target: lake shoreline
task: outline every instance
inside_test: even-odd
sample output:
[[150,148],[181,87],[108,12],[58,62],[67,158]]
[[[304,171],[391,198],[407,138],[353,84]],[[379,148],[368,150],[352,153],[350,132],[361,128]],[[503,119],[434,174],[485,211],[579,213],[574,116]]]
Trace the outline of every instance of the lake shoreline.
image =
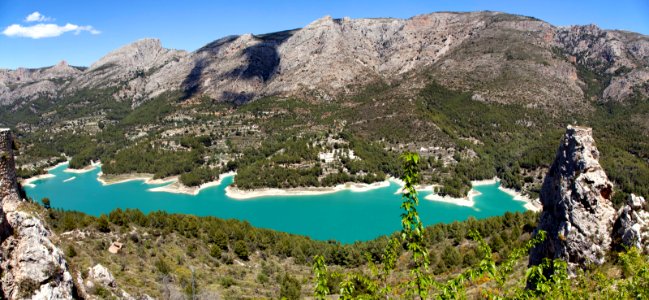
[[[248,200],[262,197],[285,196],[313,196],[330,194],[347,190],[354,192],[363,192],[379,188],[389,187],[391,182],[400,186],[394,194],[400,194],[404,183],[401,179],[390,177],[386,180],[369,184],[364,183],[350,182],[330,187],[305,187],[281,189],[277,188],[264,188],[248,190],[243,190],[231,185],[225,187],[225,195],[231,199],[240,200]],[[179,182],[179,175],[161,179],[153,179],[153,175],[141,173],[114,175],[104,175],[101,171],[96,179],[104,185],[117,184],[132,181],[142,181],[146,184],[169,184],[164,186],[147,189],[151,192],[164,192],[176,194],[184,194],[196,196],[204,189],[220,185],[223,179],[230,176],[235,176],[237,172],[230,172],[219,175],[219,179],[193,187],[186,186]],[[467,196],[460,198],[448,196],[442,196],[434,193],[423,197],[427,200],[467,207],[475,207],[475,197],[481,195],[474,187],[478,186],[496,184],[500,182],[499,178],[495,177],[491,179],[471,181],[472,187]],[[498,186],[500,190],[510,195],[517,201],[525,202],[524,208],[537,212],[541,211],[542,207],[537,199],[532,199],[514,190]],[[416,186],[418,191],[431,192],[439,185]],[[106,176],[114,176],[113,178]]]
[[52,170],[60,167],[64,165],[69,164],[70,161],[68,160],[56,164],[56,165],[45,168],[43,169],[47,172],[51,171]]
[[479,186],[496,184],[499,183],[499,178],[495,177],[491,179],[471,181],[471,188],[466,197],[461,198],[448,196],[449,195],[443,196],[434,193],[426,196],[425,195],[424,199],[428,200],[458,205],[468,207],[474,207],[475,203],[475,197],[482,194],[473,187]]
[[484,185],[490,185],[495,184],[500,182],[500,180],[498,177],[494,177],[491,179],[479,180],[471,181],[471,183],[472,187]]
[[525,203],[524,207],[528,210],[529,210],[536,212],[540,212],[544,209],[539,199],[532,199],[529,197],[515,190],[509,188],[505,188],[499,185],[498,189],[505,193],[506,193],[512,196],[515,201],[520,201]]
[[[96,162],[91,161],[91,164],[81,169],[77,169],[69,168],[69,167],[64,170],[64,172],[68,173],[81,174],[89,172],[94,170],[98,167],[101,167],[101,163],[100,161]],[[69,164],[69,160],[67,163]]]
[[304,187],[283,189],[277,188],[267,188],[247,190],[243,190],[236,187],[229,186],[225,188],[225,193],[227,197],[238,200],[246,200],[260,197],[277,196],[307,196],[322,195],[334,193],[341,191],[348,190],[354,192],[363,192],[379,188],[388,187],[390,186],[390,179],[369,184],[361,183],[349,182],[330,187]]
[[177,176],[160,179],[153,179],[154,175],[145,173],[135,173],[127,174],[109,175],[103,173],[103,172],[99,172],[96,180],[105,186],[110,185],[124,183],[132,181],[142,181],[146,184],[152,185],[159,184],[171,183],[178,180]]
[[460,198],[453,197],[446,195],[447,196],[442,196],[438,194],[431,194],[424,197],[424,199],[432,201],[441,202],[461,206],[470,207],[474,207],[475,203],[474,197],[482,194],[474,189],[471,189],[466,197]]
[[19,183],[23,186],[25,186],[33,188],[36,186],[34,183],[35,182],[42,179],[54,178],[56,176],[55,175],[48,173],[47,174],[43,174],[35,176],[25,179],[24,179]]
[[211,187],[217,186],[221,184],[223,179],[230,176],[234,176],[236,172],[229,172],[220,174],[218,179],[216,180],[204,183],[199,186],[190,187],[182,184],[179,180],[179,176],[175,176],[159,179],[153,179],[154,175],[145,173],[120,174],[118,175],[107,175],[100,172],[97,177],[97,179],[103,186],[124,183],[132,181],[142,181],[146,184],[151,185],[168,184],[163,186],[148,189],[149,192],[165,192],[177,194],[186,194],[195,196],[202,190]]
[[[329,187],[304,187],[283,189],[277,188],[267,188],[243,190],[231,185],[225,187],[225,195],[231,199],[242,200],[273,196],[312,196],[329,194],[347,190],[354,192],[363,192],[379,188],[389,187],[391,182],[400,186],[394,194],[400,194],[405,183],[398,178],[390,177],[385,180],[369,184],[354,182],[349,182]],[[149,192],[164,192],[176,194],[198,195],[204,189],[221,185],[224,178],[237,175],[235,171],[220,174],[218,179],[213,181],[204,183],[199,186],[189,187],[180,183],[178,175],[161,179],[153,179],[154,175],[145,173],[137,173],[113,175],[107,175],[100,171],[97,175],[97,181],[104,186],[134,181],[142,181],[146,184],[151,185],[168,184],[163,186],[148,189]],[[459,198],[448,196],[443,196],[434,193],[434,188],[440,185],[420,185],[416,187],[418,191],[433,192],[423,198],[427,200],[467,207],[475,207],[475,197],[481,194],[473,187],[484,185],[498,184],[500,179],[495,177],[491,179],[471,181],[472,187],[467,196]],[[538,212],[543,209],[538,199],[532,199],[515,190],[498,186],[499,190],[512,196],[514,200],[524,202],[524,207],[528,210]],[[81,169],[65,168],[64,173],[82,174],[92,171],[101,166],[101,162],[99,161]],[[53,178],[55,175],[48,173],[25,179],[20,183],[25,186],[35,187],[34,182],[43,179]],[[44,169],[48,171],[57,168],[70,163],[66,161]]]
[[[468,207],[473,207],[475,204],[475,197],[482,194],[473,188],[477,186],[496,184],[500,184],[500,179],[496,177],[491,179],[472,181],[472,188],[466,197],[459,198],[455,197],[438,195],[433,193],[424,197],[424,199],[434,201],[458,205]],[[517,201],[524,202],[524,208],[531,211],[538,212],[542,211],[543,207],[539,200],[540,199],[533,199],[515,190],[499,185],[498,189],[503,192],[513,197],[513,200]]]
[[58,168],[64,165],[69,164],[69,161],[66,161],[58,163],[55,165],[42,169],[48,173],[33,176],[26,179],[22,179],[20,182],[21,185],[33,188],[35,186],[34,182],[39,181],[37,180],[53,178],[56,176],[48,172],[54,169]]
[[218,179],[216,180],[204,183],[198,186],[190,187],[183,184],[179,182],[179,176],[176,176],[165,179],[168,183],[170,179],[173,183],[159,187],[148,189],[149,192],[165,192],[177,194],[186,194],[190,195],[195,196],[199,194],[201,190],[212,187],[219,186],[224,178],[233,176],[237,173],[233,172],[229,172],[220,174]]

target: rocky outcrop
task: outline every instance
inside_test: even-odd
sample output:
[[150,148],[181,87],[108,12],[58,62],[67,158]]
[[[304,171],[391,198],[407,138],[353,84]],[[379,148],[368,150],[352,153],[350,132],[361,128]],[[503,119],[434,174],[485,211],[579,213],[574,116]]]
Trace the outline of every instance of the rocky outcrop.
[[633,97],[636,92],[644,96],[649,95],[649,49],[649,38],[635,33],[613,30],[604,30],[594,25],[576,26],[559,28],[555,36],[558,46],[574,58],[575,63],[604,76],[611,76],[610,80],[599,100],[606,101],[623,101]]
[[554,259],[558,258],[566,261],[572,269],[589,264],[601,264],[605,262],[606,252],[610,249],[612,240],[611,233],[616,213],[611,204],[611,199],[613,186],[598,161],[599,155],[592,134],[592,129],[583,127],[568,126],[556,155],[554,162],[545,178],[540,195],[540,199],[543,205],[543,211],[540,218],[538,228],[547,232],[547,239],[532,249],[529,261],[531,265],[538,265],[546,258]]
[[603,92],[603,100],[612,101],[621,101],[636,96],[636,94],[645,96],[649,95],[649,68],[645,68],[643,69],[635,69],[626,74],[614,77]]
[[[107,298],[129,300],[152,300],[153,298],[146,294],[141,294],[137,296],[133,296],[118,287],[116,282],[113,276],[107,268],[100,264],[96,264],[95,266],[89,268],[87,273],[88,275],[85,281],[83,279],[80,272],[78,273],[77,280],[80,288],[81,294],[83,294],[85,299],[91,300]],[[98,288],[104,289],[103,296],[98,297],[96,292]],[[109,292],[109,295],[104,294]]]
[[18,193],[18,187],[16,179],[16,174],[14,156],[14,149],[15,147],[10,129],[0,128],[0,200],[12,194]]
[[0,165],[0,234],[0,288],[0,299],[75,299],[75,290],[72,278],[62,251],[55,246],[50,239],[51,233],[39,218],[28,212],[23,210],[24,202],[19,196],[15,173],[12,136],[10,130],[2,129],[0,133],[0,153],[2,161]]
[[631,194],[627,200],[626,204],[618,211],[618,217],[614,225],[612,234],[613,244],[619,251],[629,247],[635,247],[645,252],[649,252],[649,212],[647,212],[645,208],[647,204],[643,197]]
[[93,267],[89,268],[88,273],[88,279],[92,281],[96,282],[108,287],[115,287],[116,285],[114,278],[108,269],[100,264],[98,264]]
[[124,46],[109,53],[94,63],[84,72],[84,76],[79,76],[66,88],[65,93],[70,94],[80,89],[93,88],[115,88],[114,98],[119,101],[128,101],[136,104],[157,90],[163,89],[158,85],[163,81],[151,76],[165,66],[178,61],[187,55],[185,51],[163,48],[159,39],[142,39]]
[[0,69],[0,105],[11,104],[19,100],[26,101],[34,100],[40,97],[48,98],[52,98],[59,95],[59,93],[63,88],[65,83],[83,74],[82,68],[73,67],[68,65],[66,61],[62,61],[54,66],[49,67],[33,69],[20,68],[15,70],[4,70]]

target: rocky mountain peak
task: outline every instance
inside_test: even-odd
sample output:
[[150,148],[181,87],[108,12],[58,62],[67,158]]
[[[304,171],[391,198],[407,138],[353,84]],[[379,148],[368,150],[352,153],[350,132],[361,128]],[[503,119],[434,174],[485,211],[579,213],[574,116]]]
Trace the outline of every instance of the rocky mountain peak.
[[64,60],[63,60],[53,66],[43,70],[43,76],[39,79],[49,79],[62,78],[69,77],[81,74],[83,72],[78,69],[71,66]]
[[322,26],[333,25],[334,23],[334,19],[329,15],[327,15],[312,22],[306,26],[305,25],[305,29],[317,27]]
[[568,126],[557,152],[554,162],[545,178],[540,197],[543,207],[538,228],[547,232],[547,239],[531,251],[530,258],[530,265],[538,265],[545,258],[565,260],[572,268],[589,264],[601,264],[605,262],[606,252],[611,248],[611,232],[616,213],[611,204],[612,189],[613,185],[608,179],[598,160],[599,154],[590,128],[574,126]]
[[89,71],[95,70],[109,64],[113,64],[121,66],[146,66],[152,63],[161,52],[166,52],[167,49],[163,48],[159,39],[154,39],[148,38],[146,39],[142,39],[114,50],[91,65]]

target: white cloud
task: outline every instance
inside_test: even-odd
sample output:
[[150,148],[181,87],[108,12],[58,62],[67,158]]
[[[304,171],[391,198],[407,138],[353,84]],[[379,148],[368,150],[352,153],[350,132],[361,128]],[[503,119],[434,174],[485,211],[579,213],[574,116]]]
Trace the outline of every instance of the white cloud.
[[24,21],[27,22],[42,22],[53,21],[53,19],[40,14],[38,11],[35,11],[27,16]]
[[7,27],[2,33],[3,34],[10,37],[24,37],[36,39],[59,36],[67,32],[74,32],[75,35],[83,31],[86,31],[94,35],[102,33],[91,26],[81,26],[68,23],[62,27],[56,24],[38,24],[30,26],[24,26],[17,24],[13,24]]
[[55,19],[42,15],[37,10],[25,17],[24,22],[38,22],[38,24],[26,26],[18,24],[13,24],[6,27],[2,33],[3,35],[11,37],[24,37],[36,39],[52,37],[56,37],[68,32],[73,32],[76,36],[83,31],[86,31],[94,35],[102,33],[91,26],[84,26],[68,23],[63,26],[51,23],[44,23]]

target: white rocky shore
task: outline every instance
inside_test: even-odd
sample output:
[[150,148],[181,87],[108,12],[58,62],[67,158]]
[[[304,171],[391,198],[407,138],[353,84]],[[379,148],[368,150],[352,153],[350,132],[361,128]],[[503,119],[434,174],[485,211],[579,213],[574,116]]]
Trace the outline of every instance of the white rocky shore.
[[[404,184],[402,180],[391,176],[388,179],[370,184],[349,182],[331,187],[304,187],[283,189],[275,188],[267,188],[248,190],[244,190],[231,186],[226,187],[225,192],[227,196],[233,199],[242,200],[271,196],[307,196],[329,194],[346,190],[354,192],[363,192],[379,188],[389,187],[391,182],[395,183],[401,187],[394,192],[399,195]],[[161,179],[153,179],[153,174],[140,173],[117,175],[107,175],[100,171],[96,179],[103,185],[109,185],[123,183],[131,181],[142,181],[146,184],[157,185],[162,183],[166,185],[149,189],[150,192],[164,192],[180,194],[197,195],[201,190],[220,185],[225,177],[236,176],[236,172],[230,172],[219,175],[219,179],[194,187],[188,187],[179,182],[179,175]],[[472,207],[476,204],[474,198],[481,193],[472,188],[466,197],[459,198],[435,194],[433,189],[439,185],[419,185],[416,190],[424,192],[433,192],[423,198],[427,200],[441,202],[468,207]],[[532,199],[514,190],[500,187],[500,190],[514,197],[514,200],[525,202],[524,208],[534,211],[541,211],[542,207],[538,199]],[[101,166],[101,162],[97,161],[82,169],[73,169],[67,168],[64,172],[69,173],[82,174],[93,170]],[[53,178],[54,174],[42,174],[22,181],[22,185],[34,187],[33,182],[42,179]],[[488,185],[498,183],[500,179],[496,177],[491,179],[472,181],[472,186]],[[46,170],[50,170],[70,162],[63,162]]]
[[98,161],[97,162],[91,161],[91,164],[81,169],[77,169],[69,168],[69,167],[64,170],[64,172],[69,173],[81,174],[89,172],[94,170],[99,167],[101,167],[101,163],[102,162]]
[[[458,198],[449,196],[442,196],[434,193],[426,196],[425,195],[424,199],[434,201],[447,203],[462,206],[469,207],[473,207],[475,204],[475,197],[481,194],[481,193],[472,188],[469,192],[467,196],[462,198]],[[497,183],[499,180],[496,176],[492,179],[472,181],[472,187],[483,185],[488,185]],[[424,189],[424,191],[433,191],[431,187],[431,189]]]
[[[429,200],[453,204],[462,206],[471,207],[475,206],[475,197],[481,194],[480,192],[472,188],[466,197],[460,198],[439,195],[434,193],[424,197],[424,199]],[[528,210],[538,212],[542,210],[542,205],[538,199],[533,199],[515,190],[499,186],[499,190],[512,196],[517,201],[525,202],[524,207]],[[471,181],[472,187],[495,184],[500,182],[500,178],[494,177],[494,178],[485,180]]]
[[482,194],[471,188],[466,198],[458,198],[447,196],[443,196],[436,194],[431,194],[424,197],[424,199],[438,202],[442,202],[462,206],[469,207],[473,207],[475,204],[474,197]]
[[[154,185],[165,184],[169,184],[164,186],[148,189],[152,192],[164,192],[184,194],[197,195],[201,190],[221,184],[223,178],[236,175],[234,172],[225,173],[220,175],[218,180],[208,182],[196,187],[189,187],[179,183],[179,176],[174,176],[161,179],[153,179],[154,175],[152,174],[141,173],[117,175],[107,175],[100,171],[97,176],[97,181],[105,186],[133,181],[142,181],[146,184]],[[54,174],[47,173],[35,176],[22,180],[21,183],[24,186],[35,187],[34,182],[44,179],[55,178]],[[86,167],[79,169],[66,168],[64,171],[66,173],[81,174],[89,172],[101,166],[101,162],[97,161]],[[69,160],[45,169],[47,171],[69,164]],[[68,182],[77,178],[73,177],[63,181]]]
[[220,174],[217,180],[205,183],[195,187],[189,187],[184,185],[179,182],[179,176],[174,176],[161,179],[153,179],[153,174],[136,174],[114,175],[108,176],[100,172],[98,175],[97,180],[104,185],[109,185],[123,183],[131,181],[142,181],[146,184],[153,185],[164,184],[169,183],[166,185],[149,189],[147,190],[151,192],[164,192],[180,194],[197,195],[202,190],[211,187],[220,185],[223,179],[235,175],[235,173],[231,172]]
[[35,187],[34,181],[35,182],[39,180],[51,178],[55,177],[55,175],[51,174],[47,173],[49,174],[43,174],[31,177],[27,179],[22,180],[21,183],[22,186],[33,187]]
[[107,175],[100,171],[97,176],[97,181],[100,182],[103,186],[124,183],[132,181],[142,181],[146,184],[161,184],[170,183],[174,182],[178,180],[177,176],[160,179],[153,179],[154,175],[153,174],[139,173],[130,174],[114,175]]
[[[35,187],[34,181],[35,182],[39,180],[51,178],[55,177],[55,175],[48,173],[44,174],[43,174],[35,176],[29,177],[31,178],[21,180],[20,182],[22,186],[33,187]],[[44,169],[46,172],[64,165],[69,164],[69,161],[65,161]]]
[[499,189],[500,190],[514,197],[514,200],[519,201],[525,202],[525,203],[524,207],[528,210],[538,212],[542,211],[543,208],[541,203],[539,199],[533,199],[515,190],[507,188],[500,186]]
[[349,190],[353,192],[363,192],[379,188],[387,187],[391,184],[389,180],[382,181],[370,184],[349,182],[344,184],[340,184],[333,187],[307,187],[284,189],[268,188],[249,190],[242,190],[238,188],[230,186],[226,187],[225,192],[228,197],[239,200],[251,199],[260,197],[271,196],[305,196],[329,194],[345,190]]
[[153,192],[164,192],[182,194],[196,195],[202,190],[211,187],[220,185],[224,178],[234,176],[236,172],[227,172],[229,173],[220,174],[217,180],[201,184],[200,186],[194,187],[189,187],[182,184],[178,181],[179,177],[177,176],[166,179],[164,180],[170,180],[174,182],[171,184],[159,187],[149,189],[148,191]]

